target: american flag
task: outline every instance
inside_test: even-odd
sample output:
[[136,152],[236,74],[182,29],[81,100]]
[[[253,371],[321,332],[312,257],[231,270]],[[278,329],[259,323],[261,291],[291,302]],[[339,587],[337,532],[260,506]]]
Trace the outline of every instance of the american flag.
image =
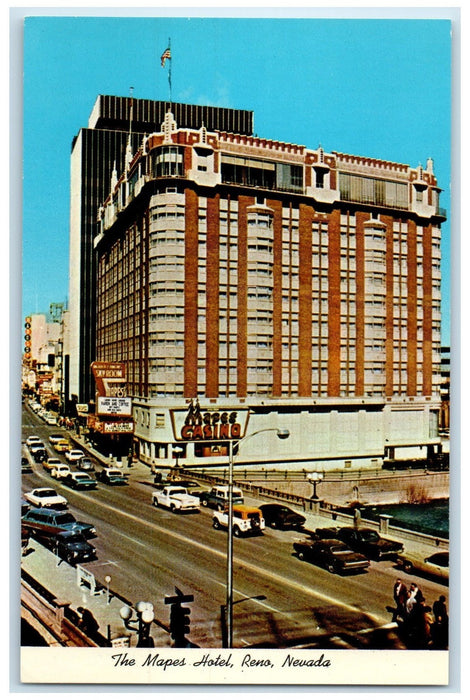
[[161,65],[163,68],[167,59],[171,59],[171,53],[170,48],[167,48],[164,52],[161,57]]

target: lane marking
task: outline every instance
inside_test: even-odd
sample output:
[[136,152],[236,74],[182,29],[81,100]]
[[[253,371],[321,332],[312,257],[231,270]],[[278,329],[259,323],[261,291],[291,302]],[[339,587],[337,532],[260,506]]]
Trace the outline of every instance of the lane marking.
[[[270,579],[276,583],[281,585],[288,586],[292,589],[303,594],[310,594],[325,602],[342,608],[350,612],[359,613],[364,611],[356,605],[350,604],[312,588],[299,583],[295,581],[260,567],[246,560],[234,556],[234,562],[260,576]],[[191,545],[220,558],[226,560],[226,552],[221,552],[213,549],[212,547],[196,541],[182,534],[173,532],[156,524],[142,518],[123,511],[107,503],[103,503],[92,498],[91,495],[84,494],[82,495],[97,504],[105,507],[110,511],[127,518],[135,522],[148,527],[167,536],[177,540],[185,544]],[[367,615],[378,624],[382,625],[390,621],[384,616],[375,615],[367,611]]]

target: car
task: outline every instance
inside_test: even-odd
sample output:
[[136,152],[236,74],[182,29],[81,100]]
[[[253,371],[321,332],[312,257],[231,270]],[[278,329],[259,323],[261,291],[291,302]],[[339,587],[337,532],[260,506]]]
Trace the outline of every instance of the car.
[[[257,508],[239,504],[233,506],[232,530],[234,537],[240,537],[250,535],[262,535],[265,528],[265,524],[262,512]],[[218,510],[213,512],[213,528],[217,530],[228,527],[229,518],[228,517],[228,508],[223,511]]]
[[22,516],[21,523],[28,530],[31,535],[47,539],[55,536],[60,532],[67,530],[82,534],[85,538],[89,539],[96,536],[96,530],[94,525],[76,520],[72,513],[66,510],[60,511],[44,508],[32,508]]
[[[198,496],[202,506],[222,510],[228,505],[228,493],[229,487],[225,485],[223,486],[215,486],[208,492],[194,492],[193,495]],[[242,489],[233,486],[233,504],[243,504],[244,500]]]
[[71,449],[65,452],[65,457],[67,461],[68,462],[72,464],[78,464],[83,457],[85,457],[85,455],[83,451],[78,449]]
[[50,414],[45,416],[45,420],[48,425],[57,425],[57,420],[56,416]]
[[306,521],[306,517],[301,514],[282,504],[272,503],[271,503],[258,506],[262,512],[266,525],[274,529],[291,529],[298,530],[302,528]]
[[71,445],[70,444],[67,440],[63,439],[53,444],[53,447],[56,452],[60,453],[64,453],[70,450],[71,449]]
[[48,455],[44,445],[41,443],[37,443],[29,447],[29,449],[32,457],[36,463],[42,463],[46,459]]
[[58,443],[63,440],[64,440],[64,435],[62,434],[51,434],[48,439],[52,446]]
[[71,471],[62,479],[62,483],[76,490],[89,490],[93,489],[97,487],[97,481],[86,472],[75,472]]
[[404,550],[403,543],[382,537],[372,528],[364,528],[342,527],[337,532],[336,537],[347,544],[356,552],[360,552],[369,558],[374,560],[389,559],[395,559],[398,553]]
[[52,469],[50,473],[53,478],[60,480],[62,480],[72,472],[71,468],[67,465],[60,463]]
[[96,473],[96,478],[103,483],[110,485],[127,485],[128,483],[127,478],[120,469],[112,468],[105,468]]
[[72,531],[63,531],[54,536],[50,544],[51,548],[57,556],[66,561],[72,566],[79,563],[96,559],[96,548],[88,542],[86,538],[80,533]]
[[25,500],[34,506],[44,508],[51,508],[64,509],[67,505],[67,500],[53,489],[46,487],[38,488],[24,494]]
[[29,447],[31,444],[36,443],[42,443],[41,438],[33,435],[34,436],[29,436],[26,440],[26,445]]
[[93,462],[90,458],[86,457],[82,457],[79,462],[77,466],[79,466],[80,470],[90,472],[95,470],[95,467]]
[[444,582],[449,582],[449,551],[438,551],[428,556],[423,556],[422,554],[406,552],[397,556],[397,565],[408,573],[415,573],[427,577],[440,580]]
[[21,459],[21,473],[25,474],[26,473],[31,473],[34,471],[33,470],[29,461],[28,458],[23,456]]
[[47,456],[47,458],[43,461],[42,465],[45,470],[51,472],[53,469],[62,464],[61,460],[58,458]]
[[192,511],[198,512],[200,508],[200,501],[199,497],[188,493],[186,488],[175,483],[175,484],[167,486],[161,490],[154,491],[152,494],[152,504],[158,507],[165,507],[170,508],[174,512],[180,513]]
[[363,555],[357,552],[353,552],[345,543],[337,539],[315,540],[317,539],[307,539],[293,543],[294,550],[300,560],[306,560],[323,567],[332,573],[344,574],[347,573],[355,573],[367,570],[370,565],[370,561]]

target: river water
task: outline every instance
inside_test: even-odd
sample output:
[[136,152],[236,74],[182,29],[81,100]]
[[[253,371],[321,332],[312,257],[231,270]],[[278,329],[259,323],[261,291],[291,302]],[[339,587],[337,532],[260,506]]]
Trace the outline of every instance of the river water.
[[[395,504],[375,506],[360,506],[361,517],[366,520],[379,521],[379,516],[384,514],[392,516],[390,520],[390,525],[401,527],[410,530],[448,539],[449,535],[449,499],[438,499],[425,504]],[[352,514],[354,509],[341,509],[343,512],[347,512]]]

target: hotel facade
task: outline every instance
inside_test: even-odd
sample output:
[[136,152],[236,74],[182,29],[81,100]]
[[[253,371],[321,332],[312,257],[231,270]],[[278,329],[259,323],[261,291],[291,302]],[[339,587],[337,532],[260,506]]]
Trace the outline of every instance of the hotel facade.
[[[113,163],[108,185],[109,193],[99,208],[94,246],[96,279],[96,361],[125,364],[127,394],[132,397],[135,445],[141,460],[152,466],[173,465],[176,453],[187,467],[227,464],[227,439],[251,435],[240,448],[235,464],[300,469],[379,467],[388,458],[427,457],[441,450],[438,434],[440,375],[440,226],[446,215],[439,207],[439,189],[430,159],[424,168],[255,137],[249,127],[236,130],[240,114],[230,110],[229,129],[210,124],[201,115],[188,126],[177,122],[182,105],[168,105],[161,122],[144,134],[133,131],[131,104],[127,138],[120,169]],[[276,441],[276,429],[289,428],[289,440]]]

